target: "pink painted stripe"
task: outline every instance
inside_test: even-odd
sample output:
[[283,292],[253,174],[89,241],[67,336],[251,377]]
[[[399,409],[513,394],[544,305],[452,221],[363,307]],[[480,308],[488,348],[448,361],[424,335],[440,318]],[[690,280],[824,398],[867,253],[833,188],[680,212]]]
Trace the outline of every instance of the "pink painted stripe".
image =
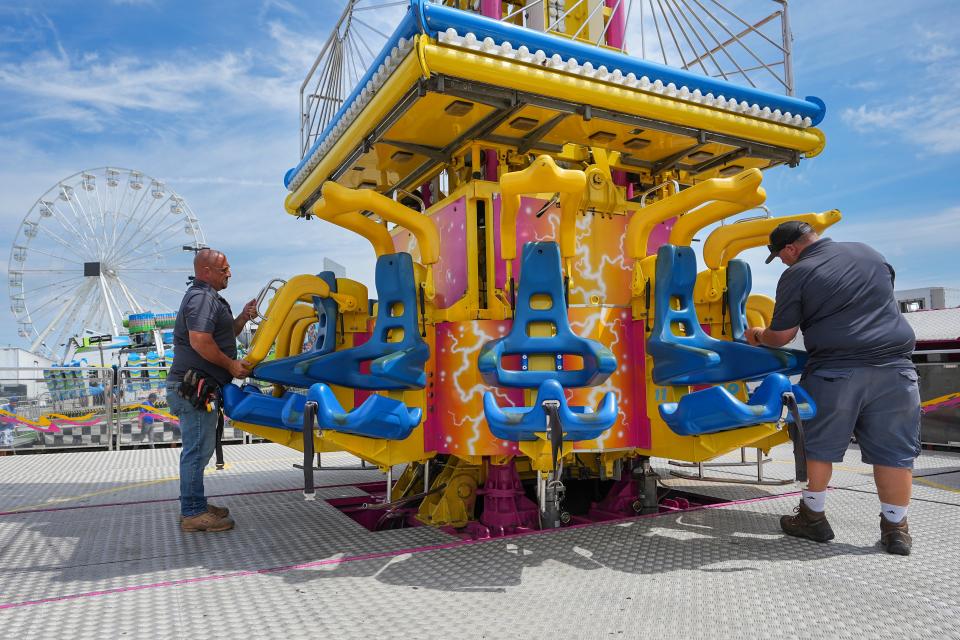
[[532,535],[549,535],[586,527],[610,525],[626,521],[686,513],[702,510],[753,503],[800,495],[800,490],[787,493],[695,507],[684,510],[635,516],[595,523],[587,523],[568,526],[560,529],[522,532],[489,539],[475,540],[457,540],[446,543],[364,554],[339,558],[334,558],[283,566],[234,572],[106,589],[25,601],[5,603],[0,604],[0,610],[20,608],[31,606],[69,601],[114,594],[224,580],[241,577],[270,574],[384,558],[392,558],[407,554],[416,554],[450,549]]
[[[97,508],[127,506],[179,501],[179,497],[161,498],[135,501],[104,503],[99,504],[20,510],[0,511],[0,517],[25,514],[65,511]],[[237,496],[245,496],[276,493],[303,491],[302,487],[295,488],[216,494],[207,496],[207,498],[215,498]],[[362,489],[374,485],[384,485],[384,481],[373,481],[364,483],[347,483],[315,486],[315,489],[324,489],[348,487],[357,487]]]

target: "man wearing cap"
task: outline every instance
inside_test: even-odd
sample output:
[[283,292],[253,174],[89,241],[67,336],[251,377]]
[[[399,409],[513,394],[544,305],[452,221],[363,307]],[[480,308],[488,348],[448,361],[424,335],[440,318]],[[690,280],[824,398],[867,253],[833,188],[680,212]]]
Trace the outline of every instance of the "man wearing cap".
[[250,374],[250,363],[237,357],[236,338],[246,323],[256,316],[256,301],[251,299],[235,319],[228,304],[218,293],[226,288],[232,274],[226,256],[218,251],[203,249],[197,252],[194,261],[194,281],[185,294],[176,318],[174,329],[174,359],[165,384],[170,412],[179,417],[182,436],[180,463],[180,487],[181,529],[185,531],[225,531],[235,527],[227,508],[207,503],[204,490],[204,470],[215,450],[219,408],[198,408],[178,393],[188,371],[202,374],[220,386],[230,383],[233,378],[243,378]]
[[779,279],[773,318],[768,328],[752,327],[745,332],[749,344],[779,347],[789,342],[801,331],[809,357],[800,383],[817,404],[817,416],[804,424],[808,482],[794,516],[782,516],[780,523],[785,533],[823,543],[835,537],[825,515],[825,499],[833,463],[841,462],[852,436],[856,434],[863,462],[873,465],[874,477],[881,504],[880,525],[882,547],[890,554],[909,555],[912,543],[906,516],[911,494],[913,462],[920,452],[920,402],[917,372],[911,360],[916,335],[901,314],[894,295],[894,270],[877,251],[862,243],[834,242],[817,234],[806,222],[790,221],[777,226],[770,235],[768,263],[778,256],[787,267]]

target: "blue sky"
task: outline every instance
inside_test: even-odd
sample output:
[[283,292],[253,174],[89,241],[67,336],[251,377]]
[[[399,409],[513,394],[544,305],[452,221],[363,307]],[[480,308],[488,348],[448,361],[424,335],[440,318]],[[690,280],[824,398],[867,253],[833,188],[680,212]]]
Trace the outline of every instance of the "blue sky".
[[[177,0],[57,1],[0,4],[0,250],[8,252],[18,224],[37,198],[59,180],[82,169],[107,165],[135,168],[161,179],[182,195],[200,218],[209,243],[228,252],[235,274],[227,293],[233,303],[249,299],[269,278],[319,271],[324,255],[347,265],[351,275],[372,284],[372,263],[366,244],[315,222],[297,221],[283,213],[283,173],[299,160],[298,87],[342,8],[343,1],[185,2]],[[845,219],[829,234],[836,239],[866,241],[882,251],[897,269],[900,288],[942,285],[960,288],[955,252],[960,236],[960,5],[950,1],[807,0],[791,3],[798,95],[819,95],[827,104],[827,151],[793,169],[779,168],[765,174],[768,204],[775,215],[840,208]],[[772,291],[782,267],[762,265],[763,251],[750,251],[756,290]],[[12,316],[3,304],[0,344],[19,344]],[[389,23],[392,17],[386,11],[369,19]]]

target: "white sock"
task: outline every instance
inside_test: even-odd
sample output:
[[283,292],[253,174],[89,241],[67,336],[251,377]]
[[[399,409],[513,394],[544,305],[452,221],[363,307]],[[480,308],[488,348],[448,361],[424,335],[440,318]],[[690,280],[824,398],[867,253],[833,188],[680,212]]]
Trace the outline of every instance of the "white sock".
[[815,512],[823,512],[825,509],[825,505],[826,491],[815,492],[806,490],[802,490],[802,499],[808,508]]
[[885,503],[881,503],[881,512],[883,516],[887,521],[895,524],[900,522],[907,516],[908,507],[889,504]]

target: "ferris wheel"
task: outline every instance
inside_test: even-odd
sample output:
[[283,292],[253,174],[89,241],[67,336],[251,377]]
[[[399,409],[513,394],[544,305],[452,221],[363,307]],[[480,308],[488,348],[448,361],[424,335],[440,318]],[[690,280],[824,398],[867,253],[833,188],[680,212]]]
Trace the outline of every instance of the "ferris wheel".
[[182,197],[157,180],[134,170],[104,167],[79,172],[58,182],[37,200],[20,224],[12,246],[8,266],[8,280],[11,309],[17,321],[19,336],[31,341],[31,350],[50,356],[58,355],[73,337],[83,336],[84,332],[117,335],[123,331],[123,319],[131,313],[171,311],[181,298],[187,274],[192,273],[190,258],[184,252],[206,246],[199,221]]

